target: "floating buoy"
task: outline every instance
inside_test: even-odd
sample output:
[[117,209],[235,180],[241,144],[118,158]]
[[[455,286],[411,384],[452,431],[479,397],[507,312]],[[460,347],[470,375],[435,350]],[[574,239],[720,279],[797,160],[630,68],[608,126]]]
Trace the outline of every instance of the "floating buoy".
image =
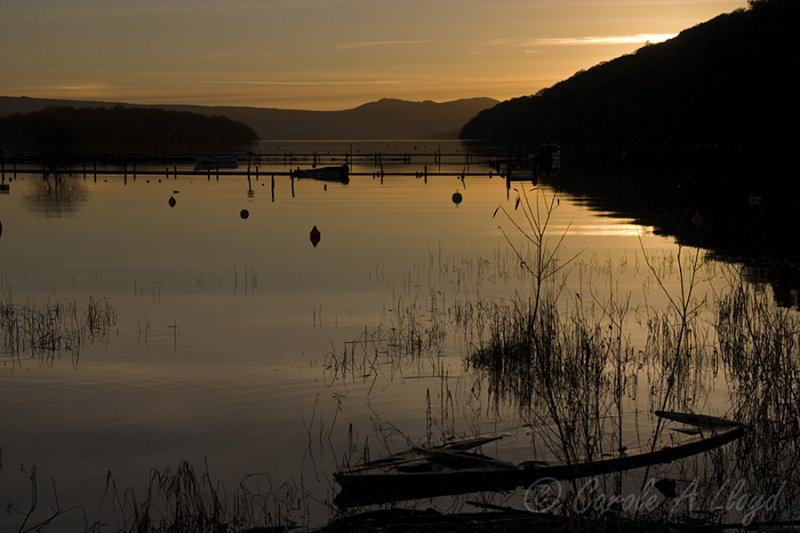
[[176,203],[175,197],[171,196],[168,201],[169,206],[173,208],[175,207]]
[[243,219],[247,219],[249,216],[249,211],[246,209],[242,209],[240,212],[240,217]]
[[662,494],[669,498],[674,498],[677,496],[676,489],[677,484],[675,480],[666,478],[655,482],[654,485]]
[[310,240],[313,246],[316,247],[318,243],[319,243],[321,239],[321,235],[320,232],[316,226],[314,226],[311,231],[310,234]]
[[462,202],[463,198],[461,194],[462,193],[457,192],[452,195],[452,202],[457,205],[458,205]]
[[0,221],[0,236],[2,236],[2,224]]

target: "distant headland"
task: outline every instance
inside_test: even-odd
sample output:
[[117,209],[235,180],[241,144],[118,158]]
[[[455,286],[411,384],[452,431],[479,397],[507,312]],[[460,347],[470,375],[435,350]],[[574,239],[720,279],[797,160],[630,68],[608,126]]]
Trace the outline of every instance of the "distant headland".
[[161,105],[147,106],[109,102],[39,99],[35,98],[0,96],[0,118],[16,113],[28,113],[42,110],[50,106],[80,108],[114,108],[141,109],[188,112],[208,116],[222,117],[245,124],[262,140],[300,140],[439,139],[456,138],[463,125],[478,112],[495,105],[499,101],[489,98],[471,98],[438,103],[431,101],[416,102],[386,98],[350,109],[338,111],[312,111],[249,107],[177,105]]

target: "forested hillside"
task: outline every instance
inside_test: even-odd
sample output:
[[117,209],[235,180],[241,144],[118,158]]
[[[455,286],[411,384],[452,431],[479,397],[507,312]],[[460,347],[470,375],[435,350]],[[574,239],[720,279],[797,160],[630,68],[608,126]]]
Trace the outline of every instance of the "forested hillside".
[[209,116],[187,112],[117,106],[109,108],[81,108],[52,106],[39,111],[13,114],[0,118],[0,145],[11,148],[26,149],[48,154],[66,153],[78,151],[102,153],[125,152],[194,152],[202,150],[221,150],[246,148],[258,139],[255,132],[245,124],[220,116]]
[[461,138],[488,139],[521,144],[556,142],[566,146],[642,147],[724,145],[743,150],[782,149],[792,150],[800,136],[800,48],[797,44],[797,29],[800,25],[800,2],[793,0],[760,0],[750,2],[749,8],[722,15],[690,29],[663,43],[645,46],[636,52],[593,67],[536,94],[507,101],[478,114],[462,129]]

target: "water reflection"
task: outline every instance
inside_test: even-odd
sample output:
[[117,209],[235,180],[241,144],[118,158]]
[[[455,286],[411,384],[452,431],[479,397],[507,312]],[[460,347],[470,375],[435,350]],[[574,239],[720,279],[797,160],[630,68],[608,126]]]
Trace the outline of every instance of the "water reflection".
[[33,178],[32,191],[24,197],[30,211],[43,214],[49,217],[58,217],[75,213],[88,198],[88,193],[84,184],[75,176],[52,175],[41,178]]
[[674,237],[679,244],[708,249],[717,260],[744,264],[750,280],[769,284],[781,303],[795,306],[800,285],[800,235],[784,230],[798,225],[798,187],[785,179],[789,166],[778,160],[771,162],[755,161],[732,154],[714,154],[701,158],[696,154],[685,154],[681,157],[644,158],[614,157],[604,153],[588,153],[574,150],[566,154],[562,172],[557,178],[550,178],[548,183],[569,194],[583,198],[586,206],[614,217],[630,218],[640,224],[654,227],[656,234]]
[[[278,480],[306,459],[303,449],[311,434],[342,449],[361,445],[376,456],[384,449],[358,430],[379,419],[407,445],[406,434],[418,444],[484,430],[499,410],[526,431],[523,460],[542,448],[574,458],[590,453],[618,453],[623,446],[651,436],[628,433],[653,410],[663,408],[708,412],[754,424],[755,432],[715,457],[705,481],[712,497],[724,480],[744,480],[765,497],[778,492],[778,474],[794,480],[797,451],[797,340],[788,333],[800,328],[760,299],[725,315],[733,330],[753,330],[753,339],[730,334],[720,343],[703,333],[705,324],[717,324],[715,307],[703,318],[627,303],[624,292],[564,288],[561,305],[541,304],[534,313],[524,266],[541,263],[510,254],[491,214],[499,205],[516,214],[525,206],[507,199],[503,181],[474,178],[471,197],[456,210],[445,199],[453,194],[453,177],[401,180],[389,174],[383,187],[363,176],[343,189],[333,185],[324,197],[318,184],[296,179],[299,200],[288,205],[261,203],[258,226],[235,220],[244,181],[182,182],[185,221],[166,216],[163,197],[173,185],[114,187],[116,215],[101,225],[87,208],[76,220],[84,225],[27,224],[48,238],[46,271],[32,271],[37,259],[22,242],[7,257],[22,257],[10,277],[15,286],[38,295],[73,290],[84,291],[88,277],[93,288],[114,293],[125,322],[107,352],[87,349],[79,372],[66,375],[58,404],[19,403],[3,448],[28,464],[51,453],[37,431],[48,420],[78,428],[61,448],[60,462],[102,475],[108,462],[158,468],[175,457],[203,457],[209,449],[221,451],[209,462],[233,472],[269,471]],[[575,238],[575,248],[594,247],[601,257],[592,263],[595,280],[606,275],[602,254],[624,250],[609,269],[647,270],[633,258],[639,248],[636,227],[596,218],[562,196],[563,217],[554,217],[549,227]],[[699,234],[720,222],[701,206],[677,212],[685,230]],[[40,383],[25,375],[11,381],[6,400],[38,396]],[[322,232],[309,221],[318,222],[330,233],[350,236],[335,245],[308,251],[304,233],[316,247]],[[672,474],[663,485],[683,495],[698,471],[687,469],[684,475]],[[735,386],[731,398],[709,400],[714,379],[723,375]],[[91,372],[98,383],[118,383],[113,394],[100,394],[77,379]],[[322,480],[326,487],[313,486],[314,502],[324,500],[328,481],[318,470],[303,478]],[[791,514],[798,490],[785,488],[782,512]],[[10,211],[2,217],[17,230],[26,218]],[[96,441],[106,455],[97,460],[82,445]],[[673,251],[672,242],[647,235],[642,240]],[[284,353],[294,366],[276,373]],[[289,183],[279,180],[278,193],[287,199]],[[464,355],[470,356],[470,370],[462,377]],[[88,411],[96,417],[88,429],[83,421]],[[333,461],[320,464],[326,475],[333,471]],[[110,398],[125,398],[124,406],[109,404]],[[181,342],[176,351],[174,341],[179,322]],[[695,228],[694,213],[700,213],[704,222]],[[111,189],[89,183],[92,192]],[[60,484],[70,475],[57,472]]]

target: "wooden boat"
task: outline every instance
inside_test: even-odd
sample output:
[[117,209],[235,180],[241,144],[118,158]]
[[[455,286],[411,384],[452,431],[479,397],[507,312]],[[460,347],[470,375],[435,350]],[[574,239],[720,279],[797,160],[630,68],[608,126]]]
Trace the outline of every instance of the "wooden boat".
[[[541,479],[566,480],[606,474],[667,463],[720,447],[740,437],[744,431],[744,426],[732,423],[723,431],[706,435],[700,430],[690,438],[677,444],[668,444],[658,447],[625,452],[573,464],[548,465],[537,461],[524,462],[517,465],[467,451],[501,437],[481,437],[456,441],[432,448],[416,448],[334,473],[334,478],[342,488],[334,501],[340,507],[350,507],[486,491],[509,491],[519,487],[526,487]],[[677,413],[667,413],[666,419],[677,420]],[[690,416],[704,416],[687,414],[684,420],[691,420]]]
[[295,178],[305,178],[326,181],[333,181],[340,182],[345,184],[349,183],[349,168],[347,164],[337,166],[332,166],[308,169],[301,170],[299,168],[292,173]]
[[233,169],[238,168],[238,157],[235,155],[199,155],[195,157],[196,164],[194,169],[197,170]]
[[693,426],[699,429],[712,430],[735,427],[742,425],[737,422],[718,417],[707,415],[666,411],[655,411],[655,415],[659,417]]

